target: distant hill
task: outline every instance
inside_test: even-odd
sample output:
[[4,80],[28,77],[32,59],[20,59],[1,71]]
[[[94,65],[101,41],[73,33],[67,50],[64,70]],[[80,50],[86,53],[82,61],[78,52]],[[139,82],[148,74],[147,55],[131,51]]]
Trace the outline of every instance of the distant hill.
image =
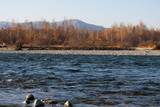
[[81,29],[79,28],[84,28],[85,26],[88,30],[92,29],[96,30],[105,29],[104,27],[96,25],[86,23],[80,20],[76,19],[69,19],[71,20],[67,20],[58,22],[56,23],[61,26],[64,24],[62,23],[68,23],[66,24],[73,25],[75,27]]
[[0,28],[6,28],[11,26],[11,22],[0,21]]
[[[62,26],[63,24],[72,25],[77,28],[79,29],[82,28],[86,27],[88,30],[94,29],[95,30],[106,29],[105,27],[104,29],[104,27],[92,24],[89,24],[77,19],[72,19],[68,20],[55,22],[58,26]],[[8,27],[11,27],[11,22],[0,21],[0,28],[4,28],[4,29]],[[42,21],[34,21],[36,22],[32,22],[34,27],[39,28],[41,27],[42,23]],[[53,23],[49,22],[50,26],[52,26],[52,24]],[[19,23],[21,25],[24,23]],[[108,29],[110,28],[106,28]]]

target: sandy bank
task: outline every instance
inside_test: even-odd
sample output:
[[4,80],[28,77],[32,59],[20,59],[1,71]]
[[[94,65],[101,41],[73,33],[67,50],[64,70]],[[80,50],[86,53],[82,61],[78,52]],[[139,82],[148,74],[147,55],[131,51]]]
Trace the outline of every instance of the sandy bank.
[[146,56],[144,55],[153,56],[160,56],[160,50],[28,50],[16,51],[13,49],[0,49],[0,53],[10,53],[25,54],[25,53],[28,54],[60,54],[69,55],[67,54],[76,55],[136,55],[134,56],[139,55]]

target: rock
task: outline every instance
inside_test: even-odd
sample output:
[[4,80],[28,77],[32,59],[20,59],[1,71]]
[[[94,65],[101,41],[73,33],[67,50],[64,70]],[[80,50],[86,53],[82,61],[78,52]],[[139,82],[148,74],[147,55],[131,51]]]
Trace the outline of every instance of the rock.
[[64,107],[72,107],[72,105],[68,100],[64,105]]
[[50,100],[51,101],[48,101],[49,106],[50,105],[54,105],[58,103],[55,101]]
[[35,99],[33,95],[32,94],[28,94],[26,97],[26,100],[31,101],[33,101]]
[[49,105],[53,105],[57,104],[57,102],[49,99],[42,99],[41,101],[45,104]]
[[34,102],[34,107],[44,107],[45,105],[43,102],[38,99],[37,98]]
[[22,103],[27,104],[25,105],[32,103],[28,100],[26,100]]

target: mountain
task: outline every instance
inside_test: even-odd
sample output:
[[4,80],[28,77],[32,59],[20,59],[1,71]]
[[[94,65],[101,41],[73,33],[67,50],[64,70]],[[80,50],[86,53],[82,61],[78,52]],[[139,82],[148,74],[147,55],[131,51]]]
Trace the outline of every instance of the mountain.
[[6,28],[11,26],[11,22],[0,21],[0,28]]
[[[88,30],[95,29],[93,30],[107,29],[105,28],[104,27],[92,24],[89,24],[77,19],[69,19],[71,20],[67,20],[55,22],[58,26],[68,25],[72,25],[77,28],[79,29],[82,28],[86,27]],[[12,22],[11,24],[11,22],[0,21],[0,28],[4,28],[11,27]],[[38,28],[40,28],[42,25],[43,21],[34,21],[36,22],[31,22],[33,23],[33,27]],[[53,23],[49,22],[49,26],[52,26],[52,24]],[[25,23],[17,23],[21,25]],[[27,23],[29,22],[24,22]]]
[[94,29],[95,30],[106,29],[104,27],[91,24],[89,24],[77,19],[72,19],[68,20],[57,22],[57,25],[61,26],[65,23],[69,25],[73,25],[75,27],[79,29],[82,28],[86,27],[88,30]]

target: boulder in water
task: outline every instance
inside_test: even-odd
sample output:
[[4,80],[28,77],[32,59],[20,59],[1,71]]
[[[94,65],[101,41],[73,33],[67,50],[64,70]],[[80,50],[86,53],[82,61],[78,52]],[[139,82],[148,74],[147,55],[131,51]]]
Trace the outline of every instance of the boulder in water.
[[44,107],[45,105],[43,102],[38,99],[37,98],[34,102],[34,107]]
[[72,107],[72,105],[68,100],[64,105],[64,107]]
[[41,101],[45,104],[49,105],[53,105],[57,104],[57,102],[49,99],[42,99]]
[[32,94],[28,94],[26,97],[26,100],[31,101],[33,101],[35,99],[33,95]]
[[32,103],[28,100],[26,100],[22,103],[27,104],[25,105]]

